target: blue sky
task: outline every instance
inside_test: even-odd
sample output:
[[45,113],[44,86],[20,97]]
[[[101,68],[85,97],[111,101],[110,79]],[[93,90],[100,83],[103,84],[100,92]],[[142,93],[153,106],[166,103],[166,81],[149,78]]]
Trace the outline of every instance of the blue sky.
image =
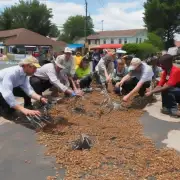
[[[144,27],[143,18],[142,20],[144,10],[143,7],[143,2],[146,0],[91,0],[87,0],[88,4],[88,14],[90,14],[93,19],[94,24],[96,30],[101,30],[102,25],[100,21],[104,20],[104,30],[130,29],[137,28],[142,28]],[[83,15],[85,14],[85,0],[39,0],[46,4],[49,8],[52,8],[54,17],[53,18],[53,22],[55,23],[61,28],[62,24],[66,21],[69,16],[80,14]],[[4,7],[9,6],[13,4],[19,0],[0,0],[0,10],[3,10]]]

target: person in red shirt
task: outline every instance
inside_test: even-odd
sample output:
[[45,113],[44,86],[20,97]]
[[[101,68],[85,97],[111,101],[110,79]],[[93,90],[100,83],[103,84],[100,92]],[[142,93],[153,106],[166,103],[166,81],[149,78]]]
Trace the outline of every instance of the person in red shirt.
[[159,60],[160,66],[161,66],[163,70],[160,81],[159,81],[158,85],[155,89],[151,91],[146,93],[146,96],[149,96],[155,93],[161,92],[162,98],[162,108],[161,112],[165,114],[171,115],[176,117],[180,117],[180,111],[178,111],[178,108],[177,103],[180,103],[180,68],[177,67],[173,65],[173,56],[172,56],[168,54],[164,54]]

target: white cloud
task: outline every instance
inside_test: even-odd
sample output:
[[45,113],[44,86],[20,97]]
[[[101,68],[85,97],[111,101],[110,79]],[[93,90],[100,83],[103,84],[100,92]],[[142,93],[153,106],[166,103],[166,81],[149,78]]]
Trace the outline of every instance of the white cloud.
[[[144,24],[142,19],[143,15],[143,10],[144,12],[142,5],[143,0],[136,1],[134,0],[134,2],[117,3],[113,3],[111,2],[107,4],[102,8],[100,8],[96,10],[96,14],[91,14],[95,27],[96,31],[101,29],[101,20],[104,20],[104,30],[110,30],[125,29],[138,28],[142,28]],[[52,9],[54,17],[53,18],[53,22],[62,27],[62,24],[66,21],[69,16],[78,15],[78,14],[83,15],[85,14],[84,9],[84,4],[81,4],[65,2],[59,1],[61,2],[55,1],[41,0],[41,2],[45,3],[49,8],[53,8]],[[0,0],[0,8],[11,5],[19,1],[17,0]]]
[[59,2],[47,1],[46,4],[49,8],[52,8],[53,16],[54,14],[53,21],[53,22],[60,26],[62,26],[68,18],[69,16],[80,15],[84,15],[84,9],[83,5],[79,4],[71,3],[65,3]]
[[[99,22],[102,20],[104,20],[104,28],[105,30],[125,29],[138,28],[142,28],[144,24],[143,23],[143,18],[142,20],[144,10],[143,9],[139,9],[140,6],[140,4],[136,1],[137,2],[127,3],[109,3],[103,8],[99,9],[99,10],[98,14],[92,16],[94,21],[95,25],[96,28],[101,29],[101,25]],[[139,10],[129,10],[133,8],[133,9],[137,9]]]

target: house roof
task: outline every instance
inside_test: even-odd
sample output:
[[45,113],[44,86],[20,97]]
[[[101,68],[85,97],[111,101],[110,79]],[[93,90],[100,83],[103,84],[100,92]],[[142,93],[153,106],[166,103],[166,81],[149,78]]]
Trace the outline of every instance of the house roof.
[[102,31],[92,35],[88,36],[87,39],[100,39],[102,37],[119,37],[123,36],[122,37],[126,36],[130,36],[130,37],[134,36],[138,33],[145,30],[146,29],[131,29],[129,30],[122,30],[106,31]]
[[55,46],[64,45],[66,43],[62,42],[55,41],[51,39],[34,32],[23,28],[18,28],[20,29],[16,29],[10,30],[0,31],[0,38],[4,38],[4,44],[7,45],[39,45],[49,46],[47,45]]

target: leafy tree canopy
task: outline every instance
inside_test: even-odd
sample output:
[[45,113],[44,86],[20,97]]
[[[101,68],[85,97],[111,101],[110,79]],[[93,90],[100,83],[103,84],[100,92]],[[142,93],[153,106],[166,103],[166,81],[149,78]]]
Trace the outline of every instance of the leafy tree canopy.
[[178,0],[146,0],[148,1],[144,3],[145,12],[144,15],[144,21],[147,28],[149,32],[154,32],[158,35],[164,40],[166,47],[167,48],[174,45],[174,39],[173,41],[174,35],[174,33],[179,33],[180,31],[180,1]]
[[151,44],[160,50],[163,50],[164,48],[164,43],[161,37],[157,35],[154,33],[148,33],[148,39],[144,41],[147,43],[150,43]]
[[[70,16],[67,20],[63,25],[63,31],[59,38],[59,39],[70,43],[71,41],[72,43],[75,39],[80,38],[85,36],[85,16],[79,15],[75,15],[77,16]],[[94,33],[93,27],[94,29],[94,27],[92,19],[89,15],[87,18],[87,27],[86,34],[87,36],[93,33]]]
[[48,8],[45,4],[41,3],[37,0],[27,1],[29,0],[20,0],[19,2],[12,6],[4,9],[4,10],[0,15],[0,29],[2,30],[6,30],[20,28],[25,28],[33,31],[45,36],[49,35],[54,36],[58,35],[58,30],[56,26],[50,22],[53,16],[52,14],[52,10]]

